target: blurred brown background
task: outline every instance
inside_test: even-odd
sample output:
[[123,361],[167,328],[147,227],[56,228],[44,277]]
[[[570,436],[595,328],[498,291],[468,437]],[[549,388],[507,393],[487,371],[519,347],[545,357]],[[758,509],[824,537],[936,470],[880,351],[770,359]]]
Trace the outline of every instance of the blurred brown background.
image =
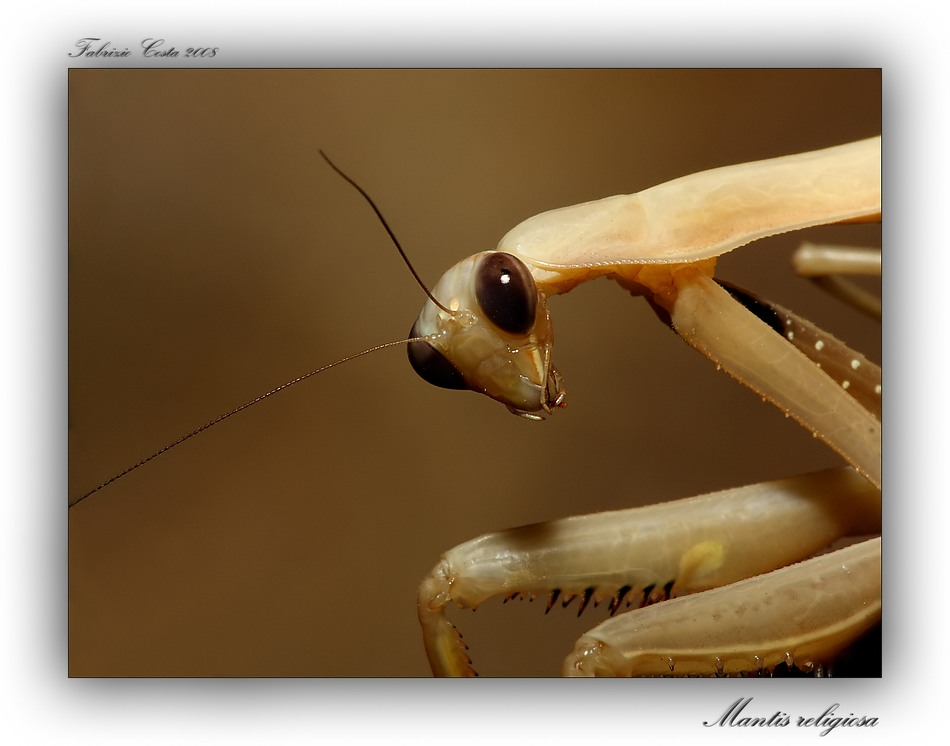
[[[318,156],[321,147],[372,195],[429,284],[459,258],[493,246],[511,226],[542,210],[640,189],[700,169],[825,147],[881,132],[880,71],[624,71],[72,70],[69,79],[69,495],[72,499],[148,454],[222,412],[312,368],[408,332],[424,300],[369,208]],[[648,307],[605,280],[553,300],[557,366],[566,378],[570,407],[543,424],[528,423],[475,394],[437,390],[416,379],[401,349],[385,351],[328,372],[230,420],[112,485],[69,512],[69,650],[71,675],[418,676],[428,673],[415,611],[416,585],[445,549],[487,531],[573,514],[660,501],[834,465],[839,459],[794,423],[722,374],[656,321]],[[604,617],[603,610],[543,614],[543,605],[491,601],[477,611],[455,613],[477,667],[485,675],[554,675],[575,636]],[[879,226],[827,228],[761,242],[723,258],[719,275],[795,309],[880,360],[880,328],[791,275],[788,256],[802,238],[879,246]]]

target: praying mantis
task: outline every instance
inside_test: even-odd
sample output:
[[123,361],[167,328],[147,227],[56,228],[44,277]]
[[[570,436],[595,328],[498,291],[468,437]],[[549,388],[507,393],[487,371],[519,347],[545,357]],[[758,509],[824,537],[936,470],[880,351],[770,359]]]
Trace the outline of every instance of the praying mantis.
[[561,671],[568,675],[716,675],[771,671],[780,665],[819,670],[879,622],[881,610],[881,538],[801,561],[841,537],[879,532],[881,475],[880,370],[869,361],[790,312],[727,290],[711,279],[716,257],[763,236],[828,223],[881,218],[880,137],[834,148],[700,173],[641,192],[548,212],[524,222],[504,236],[498,250],[467,259],[442,276],[412,333],[428,335],[410,356],[421,375],[441,386],[473,389],[505,403],[516,414],[537,419],[566,404],[564,385],[552,362],[552,328],[544,299],[606,274],[636,295],[645,295],[688,343],[820,437],[853,467],[655,507],[580,517],[484,536],[447,552],[419,588],[419,615],[433,672],[442,675],[475,675],[464,643],[443,612],[451,604],[472,609],[491,596],[549,595],[548,611],[564,593],[563,606],[578,596],[580,608],[607,601],[613,615],[632,592],[635,606],[664,603],[618,615],[580,638]]
[[[827,449],[721,374],[656,321],[648,307],[604,279],[552,300],[570,407],[541,426],[528,423],[477,397],[433,390],[414,379],[399,350],[347,367],[285,400],[278,399],[130,477],[70,514],[71,653],[77,672],[143,675],[422,675],[428,671],[416,621],[415,592],[419,581],[444,549],[486,531],[577,513],[681,497],[835,463]],[[628,90],[661,131],[638,131],[631,153],[614,144],[610,158],[624,160],[611,181],[597,146],[558,161],[581,129],[514,160],[504,143],[485,146],[501,158],[486,164],[490,181],[505,173],[524,200],[477,180],[480,171],[446,160],[449,175],[412,174],[413,163],[439,160],[473,140],[441,120],[437,133],[407,117],[423,96],[387,80],[364,91],[388,116],[386,147],[340,147],[338,134],[322,124],[333,110],[349,128],[368,112],[355,107],[352,83],[335,93],[316,74],[290,73],[287,88],[268,85],[265,97],[287,92],[278,106],[237,105],[262,73],[168,75],[114,73],[113,120],[94,117],[103,81],[90,91],[90,157],[71,170],[78,182],[69,207],[108,254],[76,248],[70,274],[102,276],[94,292],[111,310],[93,318],[100,332],[70,345],[77,383],[70,400],[75,442],[70,464],[74,495],[227,407],[309,367],[408,331],[419,296],[362,205],[319,163],[300,159],[322,145],[379,200],[427,280],[473,248],[486,247],[525,216],[555,206],[648,186],[693,170],[847,141],[863,131],[789,120],[802,134],[793,142],[731,149],[719,128],[702,137],[662,131],[678,113],[669,96],[654,103],[636,75],[610,74],[602,97],[617,101]],[[565,643],[541,645],[575,620],[572,611],[546,617],[536,606],[490,604],[464,616],[463,630],[482,674],[555,672]],[[532,111],[548,117],[566,90],[590,96],[590,75],[523,80],[511,72],[496,75],[484,94],[453,76],[437,88],[452,112],[473,101],[466,121],[480,141],[491,128],[492,97],[538,96]],[[769,250],[750,247],[723,257],[720,275],[822,321],[843,316],[845,340],[856,337],[849,309],[796,291],[776,241]],[[728,119],[744,116],[752,133],[776,128],[751,114],[776,104],[757,95],[775,89],[733,73],[716,96],[734,101]],[[504,488],[475,489],[472,477],[500,443],[532,466]],[[841,86],[826,72],[795,87],[794,98],[833,114]],[[716,75],[673,75],[664,89],[698,102]],[[433,470],[432,454],[463,437],[465,454]],[[172,110],[204,111],[200,118],[155,120],[153,106],[160,99]],[[873,232],[844,225],[821,232],[840,242]],[[87,196],[110,211],[112,223],[88,219]],[[744,438],[731,426],[713,436],[715,418],[748,421]],[[277,140],[269,139],[275,109],[288,114]],[[395,141],[406,157],[374,165]],[[637,474],[612,471],[632,450]],[[654,469],[674,441],[676,466]],[[510,635],[528,662],[509,664]],[[587,629],[604,614],[602,605],[577,621]],[[595,134],[616,129],[599,116],[587,126]],[[865,118],[849,93],[848,120]],[[447,177],[462,188],[454,194],[440,188]],[[676,424],[685,401],[693,419]],[[240,276],[245,264],[254,266],[254,282]],[[241,87],[219,85],[230,77],[242,77]],[[741,442],[739,452],[726,448],[725,437]],[[636,416],[666,399],[659,413]],[[114,153],[114,171],[98,169]],[[791,453],[772,444],[791,438]],[[654,150],[662,167],[646,164]],[[81,302],[82,282],[69,295]],[[250,136],[229,127],[240,120]],[[325,72],[327,77],[374,77]],[[446,484],[449,468],[461,476]],[[540,172],[535,155],[550,165]]]

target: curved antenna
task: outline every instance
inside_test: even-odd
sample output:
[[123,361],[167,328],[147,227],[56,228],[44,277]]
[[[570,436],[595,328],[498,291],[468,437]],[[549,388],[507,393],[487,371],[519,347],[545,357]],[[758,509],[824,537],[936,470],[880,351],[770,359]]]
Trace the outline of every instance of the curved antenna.
[[442,310],[455,317],[455,312],[445,306],[435,298],[414,268],[407,255],[379,209],[367,193],[350,177],[345,173],[327,156],[322,149],[318,152],[330,166],[335,171],[359,192],[372,208],[393,242],[407,267],[419,285],[431,301]]
[[[70,509],[104,488],[177,446],[255,404],[273,395],[324,371],[376,351],[399,345],[428,340],[423,336],[394,341],[374,346],[311,371],[272,389],[226,412],[156,451],[108,479],[67,505]],[[443,305],[433,296],[412,265],[401,245],[379,209],[366,192],[351,178],[332,162],[323,150],[319,150],[320,154],[333,169],[359,192],[372,208],[393,242],[406,265],[417,282],[432,302],[441,309],[454,317],[455,312]]]
[[136,463],[111,477],[94,488],[68,504],[68,508],[74,507],[90,496],[168,451],[221,422],[275,394],[327,370],[347,362],[386,348],[419,341],[425,341],[427,337],[414,337],[406,339],[393,341],[374,346],[311,371],[276,387],[216,417],[212,420],[154,452]]

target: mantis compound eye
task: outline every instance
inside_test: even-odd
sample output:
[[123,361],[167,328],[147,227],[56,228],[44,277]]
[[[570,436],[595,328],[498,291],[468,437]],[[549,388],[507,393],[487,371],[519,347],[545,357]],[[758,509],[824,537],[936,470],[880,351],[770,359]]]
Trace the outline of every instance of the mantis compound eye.
[[[442,388],[462,390],[469,388],[463,376],[450,360],[429,342],[418,341],[409,343],[407,347],[407,352],[410,363],[415,371],[422,379],[431,384]],[[420,324],[418,320],[413,326],[409,334],[410,338],[424,336],[419,330]]]
[[413,338],[426,337],[425,341],[414,341],[409,344],[408,355],[413,368],[427,382],[447,389],[470,389],[504,403],[512,412],[531,418],[538,412],[548,413],[555,407],[563,406],[564,397],[560,379],[551,363],[552,329],[544,298],[526,265],[514,255],[503,252],[483,252],[469,257],[448,270],[435,286],[411,332]]
[[476,271],[475,286],[475,296],[479,306],[489,320],[502,330],[514,334],[527,334],[535,324],[538,295],[537,287],[527,267],[513,255],[503,252],[496,252],[485,255]]

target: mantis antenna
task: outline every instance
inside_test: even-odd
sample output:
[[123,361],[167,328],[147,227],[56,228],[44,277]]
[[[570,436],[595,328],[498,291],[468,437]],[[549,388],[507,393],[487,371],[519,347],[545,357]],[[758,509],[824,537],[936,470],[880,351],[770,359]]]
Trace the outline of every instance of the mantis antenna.
[[[216,417],[203,425],[184,435],[116,474],[76,499],[67,504],[70,509],[107,486],[179,445],[240,412],[292,386],[337,366],[383,349],[415,342],[424,342],[429,339],[425,336],[412,336],[408,338],[392,341],[374,346],[325,365],[284,383]],[[321,149],[320,154],[332,168],[359,192],[372,208],[393,242],[410,272],[431,301],[444,311],[454,315],[452,311],[444,306],[433,296],[412,265],[393,232],[376,205],[366,192],[351,178],[332,162]]]
[[320,154],[331,167],[336,172],[359,192],[372,208],[400,254],[404,262],[416,281],[431,301],[442,310],[454,316],[455,312],[445,306],[435,298],[414,268],[407,255],[379,209],[370,197],[356,182],[333,163],[323,150],[319,150]]

